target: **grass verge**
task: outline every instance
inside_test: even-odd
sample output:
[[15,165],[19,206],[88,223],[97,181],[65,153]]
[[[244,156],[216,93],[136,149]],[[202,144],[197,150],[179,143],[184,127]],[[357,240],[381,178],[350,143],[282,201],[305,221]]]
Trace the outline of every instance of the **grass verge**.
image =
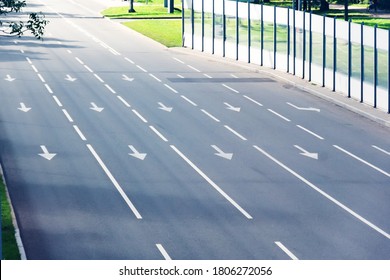
[[15,229],[13,225],[11,212],[11,208],[8,200],[5,186],[0,176],[0,184],[1,206],[1,213],[2,247],[3,251],[2,254],[2,259],[7,260],[20,260],[20,255],[16,241],[15,236]]
[[128,13],[129,7],[110,7],[100,13],[109,18],[158,18],[162,17],[166,18],[177,17],[181,17],[181,11],[175,9],[173,14],[167,13],[167,9],[160,5],[159,6],[153,5],[143,5],[141,6],[136,6],[133,8],[137,11],[134,13]]
[[126,26],[168,47],[178,47],[182,46],[181,29],[181,20],[138,20],[122,23]]

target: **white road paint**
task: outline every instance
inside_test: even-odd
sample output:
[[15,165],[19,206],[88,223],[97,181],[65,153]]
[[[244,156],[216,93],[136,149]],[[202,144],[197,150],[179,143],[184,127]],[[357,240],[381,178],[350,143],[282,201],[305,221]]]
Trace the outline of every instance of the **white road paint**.
[[69,114],[66,109],[62,109],[62,111],[70,123],[73,123],[74,122],[70,115]]
[[220,120],[215,117],[211,114],[205,110],[203,109],[201,109],[202,112],[212,119],[217,122],[220,122]]
[[264,107],[262,106],[264,105],[259,102],[245,95],[242,96],[252,102],[261,107]]
[[192,105],[196,107],[197,106],[199,106],[197,104],[185,96],[183,95],[181,95],[182,98]]
[[13,82],[15,79],[16,78],[12,78],[11,75],[10,76],[9,74],[5,76],[7,77],[3,80],[5,80],[9,82]]
[[150,73],[148,74],[157,81],[159,82],[163,82],[161,80],[154,75]]
[[307,111],[313,111],[320,112],[320,109],[311,107],[306,108],[304,107],[299,107],[289,102],[287,102],[287,104],[294,108],[298,110]]
[[388,239],[390,239],[390,234],[386,232],[366,219],[361,216],[345,205],[328,194],[296,172],[291,169],[275,158],[259,147],[255,145],[253,147],[262,154],[287,171],[298,179],[317,192],[329,200],[333,203],[341,208],[359,220],[379,233],[384,236]]
[[279,117],[284,120],[288,122],[292,121],[291,120],[284,116],[278,113],[271,109],[268,109],[268,111]]
[[32,64],[31,66],[33,70],[37,73],[39,72],[37,68],[36,69],[35,65]]
[[90,72],[93,73],[94,72],[91,68],[86,65],[83,66]]
[[201,71],[198,69],[190,65],[187,65],[188,67],[195,71],[200,73]]
[[302,126],[300,125],[298,125],[296,126],[308,133],[312,135],[321,140],[323,140],[325,139],[321,136]]
[[96,152],[92,146],[93,145],[87,144],[87,147],[90,151],[101,167],[106,174],[117,190],[126,203],[133,213],[137,219],[142,219],[142,217],[134,205],[124,191],[120,185],[109,170],[100,157]]
[[37,74],[40,80],[44,83],[45,83],[45,81],[41,74],[37,73],[39,74]]
[[318,160],[318,153],[311,153],[307,151],[303,148],[297,145],[295,145],[293,146],[301,151],[301,153],[300,154],[307,157]]
[[60,102],[57,96],[53,95],[53,98],[59,107],[63,107],[62,103]]
[[76,81],[77,79],[78,78],[73,78],[71,75],[67,74],[65,80],[72,82]]
[[185,64],[183,61],[175,57],[172,58],[182,64]]
[[135,62],[130,59],[126,57],[124,59],[132,64],[135,64]]
[[134,78],[131,78],[124,74],[122,76],[122,80],[131,82],[134,81]]
[[233,129],[228,126],[229,125],[225,125],[223,126],[235,135],[244,141],[247,141],[247,139],[239,133]]
[[386,151],[386,150],[379,147],[375,145],[372,145],[372,147],[380,151],[385,154],[386,154],[390,156],[390,152]]
[[45,145],[41,145],[40,147],[41,147],[43,153],[37,154],[40,156],[48,160],[49,161],[53,159],[57,154],[55,153],[49,153],[49,152]]
[[162,103],[160,102],[158,102],[159,107],[160,105],[159,109],[167,112],[171,112],[173,109],[172,107],[168,107]]
[[154,126],[149,126],[151,130],[165,142],[168,142],[167,138],[162,135]]
[[48,84],[44,84],[47,90],[50,94],[53,94],[53,91],[52,90]]
[[361,162],[383,174],[388,177],[390,177],[390,173],[387,172],[372,164],[348,151],[344,149],[337,145],[333,145],[335,148],[350,156],[355,159]]
[[31,66],[32,64],[32,62],[30,58],[28,57],[26,57],[26,59]]
[[23,103],[20,103],[20,107],[18,108],[17,109],[21,111],[26,113],[30,111],[32,109],[29,107],[25,107],[27,106]]
[[80,64],[84,65],[84,63],[80,58],[76,57],[75,58]]
[[93,102],[90,103],[92,107],[90,107],[90,109],[100,113],[101,112],[105,109],[103,107],[99,107]]
[[104,81],[98,74],[94,73],[95,78],[101,82],[102,83],[104,83]]
[[145,122],[143,123],[148,123],[148,122],[137,110],[133,109],[132,111],[140,120],[141,118],[141,121]]
[[132,152],[133,153],[129,153],[129,155],[138,159],[143,160],[146,158],[147,154],[145,153],[141,153],[138,151],[137,150],[134,146],[130,145],[127,147],[129,147]]
[[251,215],[246,211],[236,202],[227,194],[213,181],[201,170],[191,161],[177,148],[173,145],[170,145],[171,148],[188,164],[204,179],[219,193],[240,212],[248,219],[253,219]]
[[214,78],[213,77],[207,74],[203,74],[204,76],[210,79]]
[[167,260],[172,260],[171,258],[164,248],[161,244],[156,244],[156,246],[166,261]]
[[139,65],[136,65],[136,67],[140,69],[142,71],[146,73],[148,72],[148,71]]
[[116,91],[111,88],[108,84],[105,84],[105,86],[111,93],[116,94]]
[[73,129],[74,128],[76,132],[83,141],[87,141],[86,137],[84,135],[78,127],[77,125],[73,125]]
[[131,106],[123,97],[119,96],[116,97],[127,107],[130,108]]
[[227,84],[223,84],[221,85],[228,89],[236,93],[239,93],[239,91],[234,89],[233,88],[226,85]]
[[275,241],[275,244],[284,252],[293,260],[299,260],[295,255],[280,242],[279,241]]
[[215,155],[223,158],[229,160],[231,160],[233,156],[233,153],[227,153],[221,150],[218,146],[214,145],[211,145],[212,148],[218,152],[213,154],[215,154]]
[[172,92],[177,93],[178,93],[178,91],[174,89],[170,86],[168,84],[164,84],[164,86],[171,90]]
[[240,109],[240,107],[236,107],[232,105],[228,104],[230,103],[224,102],[224,105],[228,106],[226,108],[226,109],[236,112],[240,112],[241,107]]

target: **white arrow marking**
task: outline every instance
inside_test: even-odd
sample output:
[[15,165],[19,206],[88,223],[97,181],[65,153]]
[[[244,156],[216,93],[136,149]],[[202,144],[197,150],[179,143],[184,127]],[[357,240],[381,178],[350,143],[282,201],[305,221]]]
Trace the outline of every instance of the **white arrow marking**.
[[13,78],[9,75],[8,74],[4,80],[11,82],[12,82],[16,79],[14,78]]
[[312,158],[318,160],[318,153],[311,153],[309,152],[297,145],[295,145],[293,146],[298,149],[303,153],[300,153],[301,155]]
[[91,102],[90,105],[91,103],[92,107],[90,107],[90,109],[96,111],[100,113],[101,112],[105,109],[101,107],[98,107],[95,103]]
[[123,79],[122,77],[123,80],[132,82],[134,79],[135,78],[130,78],[126,75],[122,75]]
[[78,78],[74,78],[72,77],[68,74],[65,79],[66,80],[72,82],[76,81],[77,79]]
[[134,148],[135,147],[131,145],[127,146],[130,148],[133,153],[129,153],[129,155],[139,159],[142,160],[144,160],[147,155],[146,153],[140,153]]
[[26,113],[27,112],[31,110],[31,108],[25,107],[27,106],[23,103],[20,103],[20,106],[22,107],[18,108],[17,109]]
[[226,105],[228,110],[231,110],[236,112],[240,112],[240,107],[235,107],[225,102],[224,104]]
[[52,159],[56,156],[56,153],[49,153],[46,147],[47,146],[42,145],[40,146],[43,152],[44,153],[37,154],[40,156],[50,161]]
[[172,107],[168,107],[163,104],[164,103],[158,102],[159,106],[160,105],[159,109],[169,112],[170,112],[174,109]]
[[214,154],[216,155],[223,158],[230,160],[232,159],[233,155],[233,153],[226,153],[222,151],[219,147],[215,145],[212,145],[210,146],[218,152]]
[[287,102],[287,104],[295,108],[295,109],[307,111],[313,111],[320,112],[320,109],[311,107],[307,108],[301,107],[299,107],[289,102]]

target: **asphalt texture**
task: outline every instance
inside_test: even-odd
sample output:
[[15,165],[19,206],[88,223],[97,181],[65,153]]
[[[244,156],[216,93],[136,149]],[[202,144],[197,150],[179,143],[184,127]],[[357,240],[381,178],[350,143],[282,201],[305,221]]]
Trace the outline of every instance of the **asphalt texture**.
[[[40,41],[27,36],[20,38],[0,38],[0,158],[25,250],[27,259],[277,259],[390,259],[390,133],[387,114],[365,107],[359,110],[369,112],[363,115],[312,94],[313,90],[302,86],[303,81],[294,84],[266,71],[249,69],[239,64],[217,59],[189,50],[169,49],[121,25],[98,16],[102,1],[43,1],[33,0],[28,9],[43,11],[50,21],[45,39]],[[381,124],[366,116],[380,114]]]

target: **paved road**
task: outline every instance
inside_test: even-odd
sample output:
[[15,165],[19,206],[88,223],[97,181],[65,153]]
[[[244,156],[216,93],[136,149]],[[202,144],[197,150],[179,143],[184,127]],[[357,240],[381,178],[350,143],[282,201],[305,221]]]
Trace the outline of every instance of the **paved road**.
[[0,39],[0,70],[0,157],[28,259],[360,259],[390,259],[390,133],[389,129],[264,74],[253,73],[242,68],[175,50],[170,50],[120,25],[97,16],[100,1],[49,1],[33,0],[29,9],[44,11],[50,20],[45,41],[37,41],[29,37]]

